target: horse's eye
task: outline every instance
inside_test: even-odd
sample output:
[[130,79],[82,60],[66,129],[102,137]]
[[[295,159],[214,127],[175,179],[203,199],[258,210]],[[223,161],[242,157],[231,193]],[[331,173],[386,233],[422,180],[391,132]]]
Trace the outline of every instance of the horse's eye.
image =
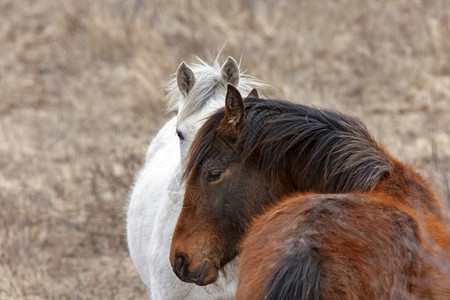
[[208,182],[213,182],[218,180],[219,179],[220,179],[222,172],[219,170],[210,170],[209,172],[208,170],[207,176],[206,178]]
[[183,141],[185,139],[183,134],[182,134],[180,130],[177,129],[176,132],[177,136],[179,137],[180,141]]

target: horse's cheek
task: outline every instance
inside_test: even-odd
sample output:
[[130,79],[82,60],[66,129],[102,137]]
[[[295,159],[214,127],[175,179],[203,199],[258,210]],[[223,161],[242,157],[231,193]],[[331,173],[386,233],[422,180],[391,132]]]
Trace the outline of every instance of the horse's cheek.
[[220,187],[218,188],[213,188],[208,195],[208,206],[210,206],[213,214],[215,218],[219,220],[223,218],[225,213],[225,209],[224,204],[226,201],[226,195],[222,190]]

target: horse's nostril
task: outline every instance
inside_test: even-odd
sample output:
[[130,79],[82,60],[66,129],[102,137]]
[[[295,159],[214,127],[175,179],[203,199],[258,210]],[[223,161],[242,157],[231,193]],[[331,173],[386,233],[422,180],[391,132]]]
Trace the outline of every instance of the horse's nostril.
[[175,258],[175,262],[173,268],[174,272],[179,276],[184,276],[188,265],[188,258],[186,254],[179,252],[181,253],[176,253]]

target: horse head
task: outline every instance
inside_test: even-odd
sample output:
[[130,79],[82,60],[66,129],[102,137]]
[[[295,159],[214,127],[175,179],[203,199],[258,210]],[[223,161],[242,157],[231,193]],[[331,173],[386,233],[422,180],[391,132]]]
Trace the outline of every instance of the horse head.
[[[176,101],[178,106],[176,133],[180,140],[180,150],[182,162],[186,155],[189,147],[193,140],[197,131],[206,118],[214,111],[223,106],[223,100],[227,84],[232,84],[238,87],[241,76],[237,62],[230,56],[222,66],[217,72],[218,65],[216,61],[213,67],[206,64],[196,64],[193,69],[183,62],[179,65],[176,75],[176,85],[178,88],[178,92],[174,94],[174,80],[169,87],[171,95],[171,103]],[[248,77],[244,77],[241,83],[241,88],[245,91],[249,82]]]
[[[236,145],[236,139],[242,128],[245,116],[244,103],[240,94],[234,86],[229,85],[223,113],[216,114],[208,120],[200,130],[190,150],[197,149],[197,154],[190,153],[185,175],[187,182],[187,186],[182,209],[173,237],[170,255],[170,260],[174,271],[181,280],[195,283],[199,285],[204,285],[214,282],[217,278],[218,270],[235,257],[238,251],[237,247],[243,236],[250,220],[262,213],[263,209],[277,196],[272,193],[274,189],[268,190],[269,182],[256,170],[256,162],[248,162],[244,164],[239,149]],[[255,89],[248,97],[258,97]],[[204,143],[204,137],[212,143]],[[241,199],[253,199],[253,201],[241,201]]]

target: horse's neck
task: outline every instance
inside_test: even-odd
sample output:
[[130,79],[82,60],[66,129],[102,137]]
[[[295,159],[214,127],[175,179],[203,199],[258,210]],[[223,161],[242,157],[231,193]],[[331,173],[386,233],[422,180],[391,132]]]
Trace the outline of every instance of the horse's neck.
[[146,154],[146,165],[153,158],[158,151],[173,151],[173,155],[177,160],[177,154],[179,157],[179,148],[175,146],[178,142],[178,139],[175,134],[176,128],[176,124],[177,118],[173,117],[161,128],[157,134],[153,139],[148,148]]
[[271,198],[271,202],[276,202],[289,196],[300,193],[308,193],[312,192],[319,193],[333,193],[338,191],[328,189],[322,178],[324,177],[319,174],[320,170],[315,170],[315,173],[305,172],[301,171],[303,168],[294,162],[288,165],[283,165],[283,167],[275,169],[275,173],[265,168],[259,169],[264,173],[264,177],[269,180],[269,194]]
[[168,197],[170,202],[176,206],[177,206],[181,207],[184,195],[184,192],[185,186],[182,179],[182,167],[181,160],[174,171],[174,172],[169,180],[168,186],[167,191],[168,189]]
[[270,179],[270,183],[268,185],[269,189],[268,190],[268,194],[272,200],[270,202],[274,203],[280,201],[286,197],[296,194],[300,192],[308,192],[305,190],[299,190],[295,182],[292,177],[285,173],[274,176],[271,174],[265,177]]
[[442,217],[443,208],[437,197],[428,184],[422,179],[420,175],[411,168],[392,158],[393,170],[387,174],[384,178],[382,178],[375,188],[373,192],[385,194],[402,205],[406,205],[416,211],[426,214],[430,213],[439,217]]
[[[392,169],[384,174],[373,188],[373,192],[386,195],[396,203],[406,206],[417,211],[421,211],[426,214],[430,213],[439,217],[443,216],[442,212],[444,211],[441,204],[436,195],[431,188],[421,176],[411,168],[391,157],[386,153],[388,159],[392,165]],[[268,174],[265,176],[272,179],[270,193],[273,197],[282,197],[289,196],[295,193],[303,193],[314,192],[318,193],[355,192],[370,192],[371,188],[364,190],[342,190],[327,185],[327,182],[322,181],[321,170],[317,169],[313,175],[308,172],[299,172],[297,166],[294,164],[283,169],[275,176]],[[271,201],[277,201],[275,198]],[[341,176],[346,178],[348,176]]]

